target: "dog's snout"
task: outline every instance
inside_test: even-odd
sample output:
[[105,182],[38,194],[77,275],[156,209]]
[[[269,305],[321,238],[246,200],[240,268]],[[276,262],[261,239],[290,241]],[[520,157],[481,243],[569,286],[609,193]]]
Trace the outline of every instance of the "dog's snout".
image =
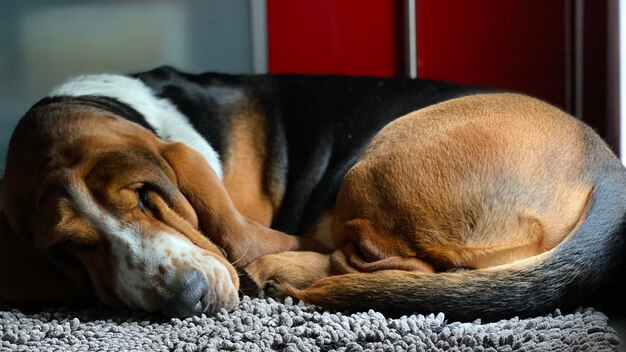
[[202,274],[197,270],[193,270],[185,275],[180,282],[180,285],[174,294],[172,298],[165,303],[162,310],[163,314],[169,317],[184,317],[194,315],[206,311],[211,301],[212,301],[208,283]]

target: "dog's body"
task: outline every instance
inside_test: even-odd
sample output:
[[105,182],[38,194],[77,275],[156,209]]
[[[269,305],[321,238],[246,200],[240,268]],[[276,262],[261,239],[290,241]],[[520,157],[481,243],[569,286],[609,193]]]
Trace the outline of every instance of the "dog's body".
[[[133,76],[87,76],[67,82],[31,109],[14,132],[8,155],[4,217],[0,218],[0,299],[12,303],[58,304],[97,297],[105,303],[181,316],[235,305],[239,281],[233,267],[244,268],[257,283],[280,295],[286,293],[331,307],[415,311],[443,311],[455,318],[497,317],[534,314],[560,306],[577,305],[607,290],[623,268],[626,172],[594,132],[548,105],[521,96],[494,94],[452,99],[483,92],[476,88],[424,80],[343,77],[188,75],[167,67]],[[325,255],[323,246],[311,238],[332,237],[334,253]],[[401,115],[430,106],[411,115],[397,120]]]

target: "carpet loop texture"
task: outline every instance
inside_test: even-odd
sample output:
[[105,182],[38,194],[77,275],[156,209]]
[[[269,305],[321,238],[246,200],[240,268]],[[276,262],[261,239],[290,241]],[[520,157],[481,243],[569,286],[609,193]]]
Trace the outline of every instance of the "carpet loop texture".
[[615,351],[619,342],[615,331],[609,326],[607,316],[590,308],[578,310],[570,314],[562,314],[558,310],[547,316],[524,319],[514,318],[491,323],[464,323],[447,321],[444,314],[414,314],[391,319],[376,311],[350,314],[324,311],[317,307],[287,298],[283,303],[272,299],[252,298],[246,296],[233,312],[220,311],[214,316],[200,316],[184,319],[162,319],[135,312],[115,312],[102,307],[79,311],[67,309],[29,313],[8,309],[0,310],[0,350],[35,351],[184,351],[206,350],[211,351],[364,351],[370,350],[393,351]]

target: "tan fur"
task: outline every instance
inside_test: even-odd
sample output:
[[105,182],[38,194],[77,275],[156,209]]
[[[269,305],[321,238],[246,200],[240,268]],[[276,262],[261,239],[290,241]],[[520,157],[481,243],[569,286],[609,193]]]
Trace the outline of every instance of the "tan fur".
[[[249,276],[253,278],[264,277],[264,286],[269,282],[275,283],[277,291],[272,293],[273,296],[285,296],[288,292],[282,291],[284,288],[283,284],[288,283],[296,287],[307,287],[313,283],[325,277],[338,274],[343,272],[337,272],[335,266],[331,260],[331,255],[308,251],[295,252],[291,251],[274,254],[265,255],[249,264],[245,269]],[[273,268],[272,274],[268,275],[267,268]]]
[[[339,192],[333,216],[332,237],[335,248],[344,255],[335,254],[333,265],[340,269],[323,270],[348,274],[321,279],[319,286],[297,277],[297,271],[285,271],[276,254],[271,261],[255,262],[250,276],[261,286],[279,276],[284,287],[277,290],[310,301],[349,286],[351,272],[373,273],[370,290],[385,289],[383,280],[377,281],[378,273],[439,272],[461,269],[486,269],[534,257],[551,250],[564,241],[584,220],[594,183],[582,173],[583,147],[583,130],[579,123],[561,111],[532,98],[511,94],[487,94],[456,99],[414,112],[392,122],[377,134],[362,157],[346,175]],[[291,254],[283,260],[294,263],[299,261]]]
[[304,235],[305,237],[310,238],[318,242],[323,246],[329,249],[333,248],[332,240],[331,235],[331,229],[333,218],[333,210],[323,211],[320,216],[318,216],[314,224],[308,229]]
[[224,177],[223,181],[229,195],[241,214],[265,226],[269,226],[275,211],[280,203],[280,199],[272,199],[279,196],[278,192],[271,192],[266,188],[267,182],[266,165],[267,161],[266,140],[265,132],[266,128],[263,117],[252,106],[245,105],[234,113],[231,122],[231,134],[229,138],[229,147],[224,159]]

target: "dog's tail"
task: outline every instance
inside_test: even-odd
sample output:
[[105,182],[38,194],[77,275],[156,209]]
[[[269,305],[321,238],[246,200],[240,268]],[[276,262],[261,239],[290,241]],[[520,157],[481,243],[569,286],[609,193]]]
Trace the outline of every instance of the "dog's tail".
[[[289,288],[291,295],[302,300],[329,308],[356,310],[374,309],[386,312],[415,312],[419,313],[444,312],[449,319],[469,321],[478,318],[493,320],[514,316],[529,316],[547,313],[555,308],[570,309],[588,303],[590,299],[598,298],[618,280],[623,281],[626,247],[626,180],[624,168],[614,156],[600,161],[603,166],[594,168],[596,182],[587,217],[570,238],[549,252],[526,260],[526,264],[517,263],[496,268],[433,274],[393,270],[332,276],[317,281],[304,290]],[[626,300],[626,296],[622,295],[621,300]]]

